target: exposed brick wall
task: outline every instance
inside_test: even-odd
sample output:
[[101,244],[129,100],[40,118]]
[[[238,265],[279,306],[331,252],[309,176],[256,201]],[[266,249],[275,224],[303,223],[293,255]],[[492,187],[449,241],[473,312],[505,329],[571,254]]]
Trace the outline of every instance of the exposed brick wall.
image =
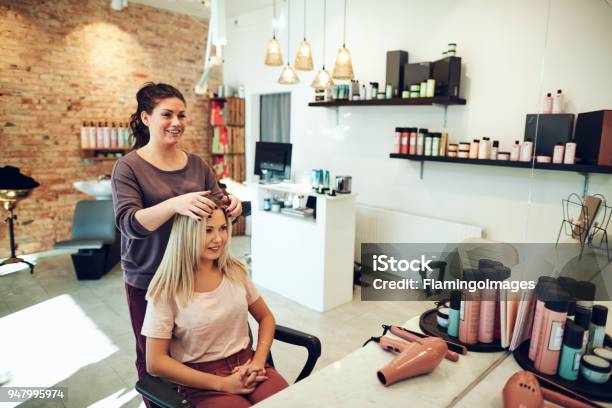
[[[121,13],[110,9],[110,0],[0,0],[0,165],[13,165],[35,178],[42,185],[17,206],[16,240],[19,246],[18,253],[29,253],[51,249],[55,241],[69,238],[74,207],[77,201],[89,198],[72,188],[73,180],[92,179],[111,172],[113,161],[86,165],[80,153],[80,130],[83,120],[125,122],[136,107],[135,93],[145,81],[166,82],[174,85],[183,92],[187,100],[189,127],[182,142],[183,148],[210,161],[210,141],[206,123],[208,103],[206,98],[196,97],[192,90],[201,74],[208,23],[186,16],[130,3]],[[9,256],[7,227],[2,223],[0,230],[0,257]],[[218,80],[218,74],[211,85],[214,89]]]

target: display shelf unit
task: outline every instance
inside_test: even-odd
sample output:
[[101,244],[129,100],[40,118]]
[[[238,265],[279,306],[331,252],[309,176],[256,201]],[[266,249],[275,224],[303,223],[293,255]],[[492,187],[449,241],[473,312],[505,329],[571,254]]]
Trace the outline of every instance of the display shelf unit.
[[[225,98],[210,98],[209,111],[209,127],[211,138],[210,153],[211,151],[213,170],[218,179],[227,177],[239,182],[245,181],[245,135],[245,98],[227,97]],[[233,235],[243,235],[245,231],[245,222],[243,217],[233,226]]]
[[420,178],[423,179],[424,167],[424,162],[437,162],[487,166],[508,167],[528,169],[534,168],[539,170],[558,171],[575,172],[580,174],[584,177],[583,196],[587,196],[589,179],[589,174],[612,174],[612,167],[589,164],[561,164],[532,162],[508,161],[458,158],[454,158],[443,156],[431,156],[402,154],[390,153],[389,158],[415,161],[420,163]]
[[314,107],[330,107],[353,106],[400,106],[404,105],[421,106],[442,105],[446,106],[451,105],[466,105],[466,100],[458,97],[450,96],[437,96],[435,97],[414,98],[404,99],[400,98],[384,99],[360,100],[339,100],[316,102],[310,102],[307,106]]
[[[82,158],[85,160],[98,161],[114,161],[124,156],[133,149],[130,147],[126,148],[80,148]],[[117,157],[116,156],[110,157],[106,157],[106,154],[115,154],[117,153],[121,153],[121,156]],[[102,154],[103,156],[98,156]]]

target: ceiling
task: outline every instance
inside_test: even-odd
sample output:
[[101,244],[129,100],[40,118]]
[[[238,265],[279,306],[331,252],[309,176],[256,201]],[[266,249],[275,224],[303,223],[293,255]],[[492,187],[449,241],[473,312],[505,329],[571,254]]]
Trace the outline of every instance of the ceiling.
[[[135,3],[179,13],[185,14],[200,18],[209,18],[209,9],[203,5],[203,0],[129,0],[129,3]],[[272,5],[273,0],[226,0],[226,18],[233,17]],[[279,3],[283,0],[277,0]]]

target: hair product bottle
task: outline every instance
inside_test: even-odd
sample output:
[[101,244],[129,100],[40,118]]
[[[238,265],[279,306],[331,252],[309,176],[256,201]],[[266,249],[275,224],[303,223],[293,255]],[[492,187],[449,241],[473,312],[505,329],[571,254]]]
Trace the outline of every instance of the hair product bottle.
[[581,347],[581,353],[585,354],[587,349],[589,338],[589,332],[591,320],[591,311],[588,309],[578,308],[577,306],[575,313],[574,322],[578,325],[584,329],[583,337]]
[[520,161],[524,162],[528,162],[532,161],[533,147],[533,142],[531,138],[527,138],[523,143],[523,145],[521,149],[520,157]]
[[[478,341],[482,343],[492,343],[494,339],[495,318],[497,291],[496,289],[487,289],[480,291],[481,296],[480,305],[480,317],[478,329]],[[494,269],[486,268],[481,271],[482,279],[484,280],[495,281],[497,277],[497,273]]]
[[[480,318],[480,295],[478,291],[471,292],[465,289],[464,294],[465,299],[462,303],[460,318],[459,337],[460,341],[466,344],[476,344],[478,341],[478,333]],[[466,270],[464,273],[464,280],[468,282],[477,280],[478,275],[478,271],[472,271]]]
[[567,310],[568,306],[567,297],[563,296],[562,292],[557,291],[555,294],[555,299],[546,301],[542,318],[542,325],[540,331],[537,349],[534,362],[534,367],[539,371],[545,374],[554,375],[557,373],[560,352],[562,345],[564,330],[567,314]]
[[560,142],[556,144],[554,148],[553,153],[552,163],[561,164],[563,163],[564,157],[564,152],[565,148],[564,143]]
[[568,142],[565,146],[565,151],[563,164],[574,164],[575,162],[576,143],[572,142]]
[[518,161],[520,158],[521,146],[519,141],[517,139],[512,147],[510,157],[510,161]]
[[553,108],[552,113],[558,114],[559,113],[563,113],[564,111],[564,100],[563,96],[562,91],[561,89],[558,89],[553,102]]
[[581,357],[582,355],[582,339],[584,336],[584,329],[570,320],[567,320],[566,323],[559,365],[559,376],[567,380],[573,381],[578,379],[578,375]]
[[550,293],[557,285],[553,282],[544,280],[540,278],[535,290],[536,294],[536,303],[532,328],[530,344],[528,355],[529,359],[533,361],[535,357],[538,346],[539,337],[542,324],[542,318],[546,299],[550,299]]
[[450,294],[450,304],[449,319],[447,331],[448,335],[454,337],[458,337],[459,333],[459,327],[462,299],[462,292],[458,290],[453,290]]
[[551,95],[551,93],[547,93],[543,100],[543,104],[542,111],[543,114],[551,114],[553,109],[553,99]]
[[414,155],[416,154],[417,150],[417,128],[408,128],[409,132],[410,132],[409,141],[409,154]]
[[589,331],[589,338],[587,350],[587,354],[590,354],[594,348],[603,347],[605,335],[605,329],[607,320],[608,308],[602,305],[595,305],[592,309],[592,313],[590,326]]
[[477,159],[479,154],[480,139],[473,139],[473,140],[470,146],[469,157],[471,159]]
[[492,142],[491,154],[489,158],[491,160],[497,160],[497,155],[499,148],[499,141],[496,140]]

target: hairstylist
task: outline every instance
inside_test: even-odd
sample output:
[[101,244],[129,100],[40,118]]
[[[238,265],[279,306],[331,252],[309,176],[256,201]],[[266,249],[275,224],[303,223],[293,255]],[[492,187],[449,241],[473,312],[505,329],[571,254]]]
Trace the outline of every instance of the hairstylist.
[[208,198],[213,196],[229,205],[225,212],[232,218],[238,217],[242,210],[241,202],[235,197],[224,198],[211,167],[197,156],[179,149],[178,144],[186,129],[186,102],[180,91],[170,85],[147,83],[136,93],[137,109],[131,116],[130,126],[135,139],[134,150],[117,161],[112,173],[112,190],[116,223],[121,233],[121,258],[130,317],[136,340],[136,363],[139,379],[146,373],[145,347],[146,339],[141,332],[147,304],[145,297],[149,284],[162,259],[169,238],[174,214],[181,214],[199,221],[211,214],[218,207]]

